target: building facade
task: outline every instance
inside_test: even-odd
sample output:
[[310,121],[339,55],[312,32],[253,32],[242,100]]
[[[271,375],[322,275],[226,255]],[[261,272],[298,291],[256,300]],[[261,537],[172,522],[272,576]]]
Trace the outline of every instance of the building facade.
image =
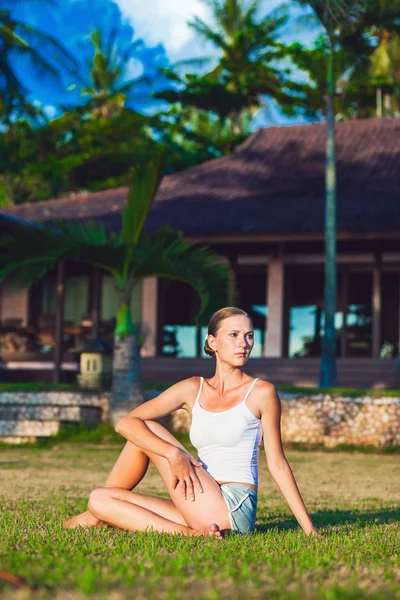
[[[232,154],[164,178],[146,226],[154,230],[166,224],[181,229],[189,242],[211,245],[230,269],[229,302],[250,312],[255,328],[254,359],[317,359],[320,355],[324,324],[323,296],[324,280],[324,194],[325,126],[319,123],[304,126],[274,127],[258,130]],[[338,275],[336,325],[338,358],[346,360],[357,359],[372,360],[395,359],[400,352],[400,120],[392,118],[337,122],[338,209],[337,214],[337,267]],[[194,319],[199,306],[196,295],[186,284],[150,278],[135,289],[132,307],[134,320],[142,325],[144,337],[143,357],[205,358],[202,347],[207,330],[195,328]],[[12,352],[44,359],[51,355],[55,307],[55,273],[30,290],[15,290],[5,284],[1,290],[0,315],[2,330],[1,356],[8,361]],[[64,334],[64,348],[72,347],[92,325],[93,306],[100,312],[100,334],[111,339],[118,300],[111,277],[104,273],[96,274],[83,265],[67,265]],[[115,231],[121,225],[121,211],[127,198],[127,188],[119,188],[14,207],[8,213],[34,222],[49,222],[59,219],[96,219]],[[24,331],[27,339],[18,347],[18,332]]]

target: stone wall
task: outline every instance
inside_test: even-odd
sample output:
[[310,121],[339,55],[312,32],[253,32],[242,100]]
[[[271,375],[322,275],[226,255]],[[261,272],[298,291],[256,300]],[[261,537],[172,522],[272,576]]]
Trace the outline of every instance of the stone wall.
[[[281,426],[283,442],[296,442],[322,444],[330,448],[342,443],[380,447],[400,444],[400,398],[384,397],[373,399],[369,397],[349,398],[320,394],[310,396],[280,393],[282,408]],[[33,441],[38,437],[55,435],[61,422],[104,421],[108,418],[110,393],[64,392],[1,392],[0,397],[0,441],[18,442]],[[174,412],[168,426],[174,431],[188,432],[190,425],[190,416],[184,409]],[[158,392],[147,392],[147,398],[155,397]],[[163,424],[168,425],[168,421],[164,419]]]
[[[370,445],[377,447],[400,445],[400,398],[384,397],[373,399],[369,397],[352,398],[338,397],[320,394],[306,397],[305,395],[280,393],[282,408],[281,427],[283,443],[298,442],[316,444],[322,444],[328,447],[333,447],[339,444]],[[190,416],[184,409],[173,414],[173,431],[188,432],[190,425]]]
[[61,423],[78,423],[82,421],[98,422],[107,420],[109,407],[109,394],[104,393],[70,392],[0,392],[0,442],[17,443],[34,442],[39,437],[47,437],[57,434]]

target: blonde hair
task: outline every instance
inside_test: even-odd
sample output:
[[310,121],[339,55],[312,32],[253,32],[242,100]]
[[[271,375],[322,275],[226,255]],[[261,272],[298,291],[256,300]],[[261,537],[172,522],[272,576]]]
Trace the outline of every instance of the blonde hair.
[[211,317],[208,324],[208,332],[204,347],[204,352],[208,355],[214,358],[217,357],[215,353],[211,348],[208,343],[208,335],[212,335],[215,336],[217,332],[220,327],[222,321],[230,317],[239,315],[247,317],[251,320],[250,316],[244,310],[234,307],[225,307],[215,312]]

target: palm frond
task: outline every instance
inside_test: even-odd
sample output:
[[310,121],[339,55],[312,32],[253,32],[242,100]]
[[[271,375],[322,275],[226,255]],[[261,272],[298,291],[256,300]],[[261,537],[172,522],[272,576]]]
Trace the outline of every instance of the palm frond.
[[121,235],[122,242],[130,246],[134,246],[138,241],[140,236],[146,219],[149,212],[162,177],[165,161],[165,149],[160,146],[155,148],[153,161],[132,168],[131,173],[131,182],[127,203],[123,212],[123,225]]
[[198,323],[208,317],[219,308],[226,304],[227,296],[227,283],[229,274],[227,268],[222,264],[218,255],[207,247],[203,246],[195,246],[185,241],[179,231],[167,227],[155,234],[144,236],[135,251],[131,265],[133,281],[137,281],[149,276],[154,276],[182,281],[193,287],[200,297],[200,309],[197,318]]
[[0,282],[13,275],[19,283],[29,286],[55,267],[60,260],[82,260],[86,251],[89,247],[99,260],[99,249],[106,246],[108,242],[104,226],[97,223],[87,222],[67,222],[54,223],[51,227],[45,224],[23,223],[14,226],[12,235],[6,236],[0,242]]
[[329,35],[333,35],[335,29],[344,22],[350,23],[354,21],[354,17],[359,14],[366,0],[295,0],[298,4],[304,7],[310,7],[313,11]]
[[228,49],[228,46],[225,38],[223,32],[216,31],[201,20],[199,17],[195,17],[193,21],[189,22],[188,25],[201,37],[205,40],[211,42],[218,48],[224,52]]

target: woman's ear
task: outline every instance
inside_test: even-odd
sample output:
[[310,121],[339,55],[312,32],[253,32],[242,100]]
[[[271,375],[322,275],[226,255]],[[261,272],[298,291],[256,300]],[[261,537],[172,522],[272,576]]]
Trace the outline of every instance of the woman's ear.
[[214,336],[210,334],[208,337],[208,344],[212,351],[216,352],[216,345],[215,338]]

